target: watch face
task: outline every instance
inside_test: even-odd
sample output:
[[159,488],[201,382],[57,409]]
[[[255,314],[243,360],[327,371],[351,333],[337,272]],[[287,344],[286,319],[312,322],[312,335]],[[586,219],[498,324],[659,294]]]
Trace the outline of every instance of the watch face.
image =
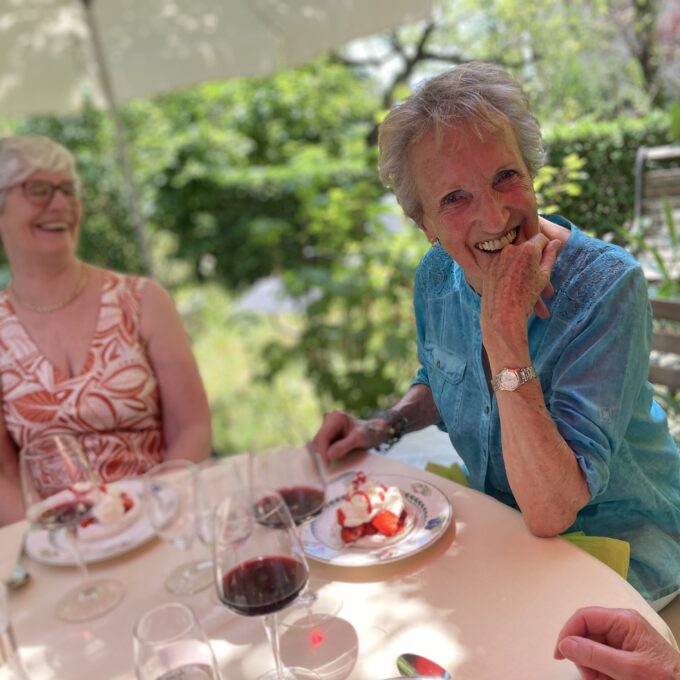
[[514,371],[508,370],[510,369],[505,369],[502,373],[500,377],[500,386],[502,390],[513,391],[519,387],[520,381],[519,375]]

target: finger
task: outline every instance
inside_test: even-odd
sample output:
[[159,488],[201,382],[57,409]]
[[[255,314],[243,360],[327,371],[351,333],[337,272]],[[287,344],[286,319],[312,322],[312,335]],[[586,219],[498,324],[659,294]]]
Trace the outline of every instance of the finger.
[[346,436],[333,443],[328,449],[327,453],[329,461],[336,460],[344,457],[354,451],[366,451],[369,447],[364,434],[360,428],[356,428]]
[[634,621],[640,620],[639,614],[633,610],[627,609],[592,606],[578,609],[567,621],[558,635],[558,642],[568,636],[591,637],[600,637],[604,639],[611,634],[613,627],[630,629]]
[[635,675],[631,675],[631,668],[632,654],[598,643],[586,638],[570,636],[562,640],[558,646],[563,657],[584,668],[599,672],[607,677],[614,677],[618,680],[634,680]]
[[555,239],[548,242],[546,246],[543,248],[540,266],[541,271],[548,276],[551,272],[558,255],[561,248],[562,244],[559,240]]
[[335,411],[325,415],[322,425],[312,441],[313,446],[319,453],[325,462],[329,462],[328,452],[330,447],[336,440],[341,439],[349,429],[349,417],[344,413],[339,411]]
[[541,297],[552,298],[554,295],[555,291],[553,286],[551,282],[549,280],[548,282],[541,293]]
[[559,659],[563,658],[559,651],[559,645],[562,640],[570,636],[585,637],[594,634],[602,634],[608,630],[614,617],[619,610],[615,610],[598,607],[585,607],[577,610],[569,617],[558,634],[555,652],[555,658]]
[[539,297],[536,301],[534,305],[534,312],[539,318],[544,319],[548,318],[551,315],[546,305],[543,300]]
[[526,241],[530,245],[539,252],[542,252],[550,241],[543,233],[539,231]]

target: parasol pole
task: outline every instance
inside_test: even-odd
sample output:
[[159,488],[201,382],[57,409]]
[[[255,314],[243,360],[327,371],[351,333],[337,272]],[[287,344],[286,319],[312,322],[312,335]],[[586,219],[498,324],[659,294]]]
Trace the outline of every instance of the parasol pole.
[[153,277],[153,265],[138,194],[132,173],[130,158],[127,146],[125,130],[118,109],[109,72],[103,50],[100,37],[92,9],[93,0],[81,0],[94,54],[101,87],[104,94],[108,110],[114,124],[117,154],[117,158],[124,180],[124,191],[137,241],[140,248],[144,271],[147,276]]

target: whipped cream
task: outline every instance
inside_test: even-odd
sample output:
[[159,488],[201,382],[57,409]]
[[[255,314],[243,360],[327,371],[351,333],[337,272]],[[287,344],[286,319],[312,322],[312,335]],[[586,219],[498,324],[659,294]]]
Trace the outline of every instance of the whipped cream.
[[94,507],[90,517],[80,524],[78,528],[78,538],[82,541],[95,541],[116,535],[136,522],[141,513],[141,505],[135,494],[126,492],[109,486],[105,486],[100,489],[99,501]]
[[101,492],[99,502],[93,507],[92,515],[97,521],[103,524],[109,524],[120,520],[126,513],[122,493],[116,490],[107,489]]
[[367,479],[363,472],[359,472],[348,487],[348,491],[338,506],[338,515],[342,514],[343,519],[341,525],[347,527],[356,527],[370,522],[380,512],[385,510],[393,513],[396,517],[400,517],[405,508],[402,492],[399,488],[394,486],[390,487]]

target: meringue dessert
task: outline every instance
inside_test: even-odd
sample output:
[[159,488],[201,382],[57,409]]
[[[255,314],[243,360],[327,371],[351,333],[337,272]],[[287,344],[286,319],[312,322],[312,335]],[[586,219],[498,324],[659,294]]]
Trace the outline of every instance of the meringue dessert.
[[340,536],[345,543],[352,543],[365,536],[380,535],[387,537],[394,536],[403,530],[407,516],[402,492],[398,487],[385,485],[369,480],[363,472],[358,472],[352,481],[336,512],[337,521],[340,527]]

